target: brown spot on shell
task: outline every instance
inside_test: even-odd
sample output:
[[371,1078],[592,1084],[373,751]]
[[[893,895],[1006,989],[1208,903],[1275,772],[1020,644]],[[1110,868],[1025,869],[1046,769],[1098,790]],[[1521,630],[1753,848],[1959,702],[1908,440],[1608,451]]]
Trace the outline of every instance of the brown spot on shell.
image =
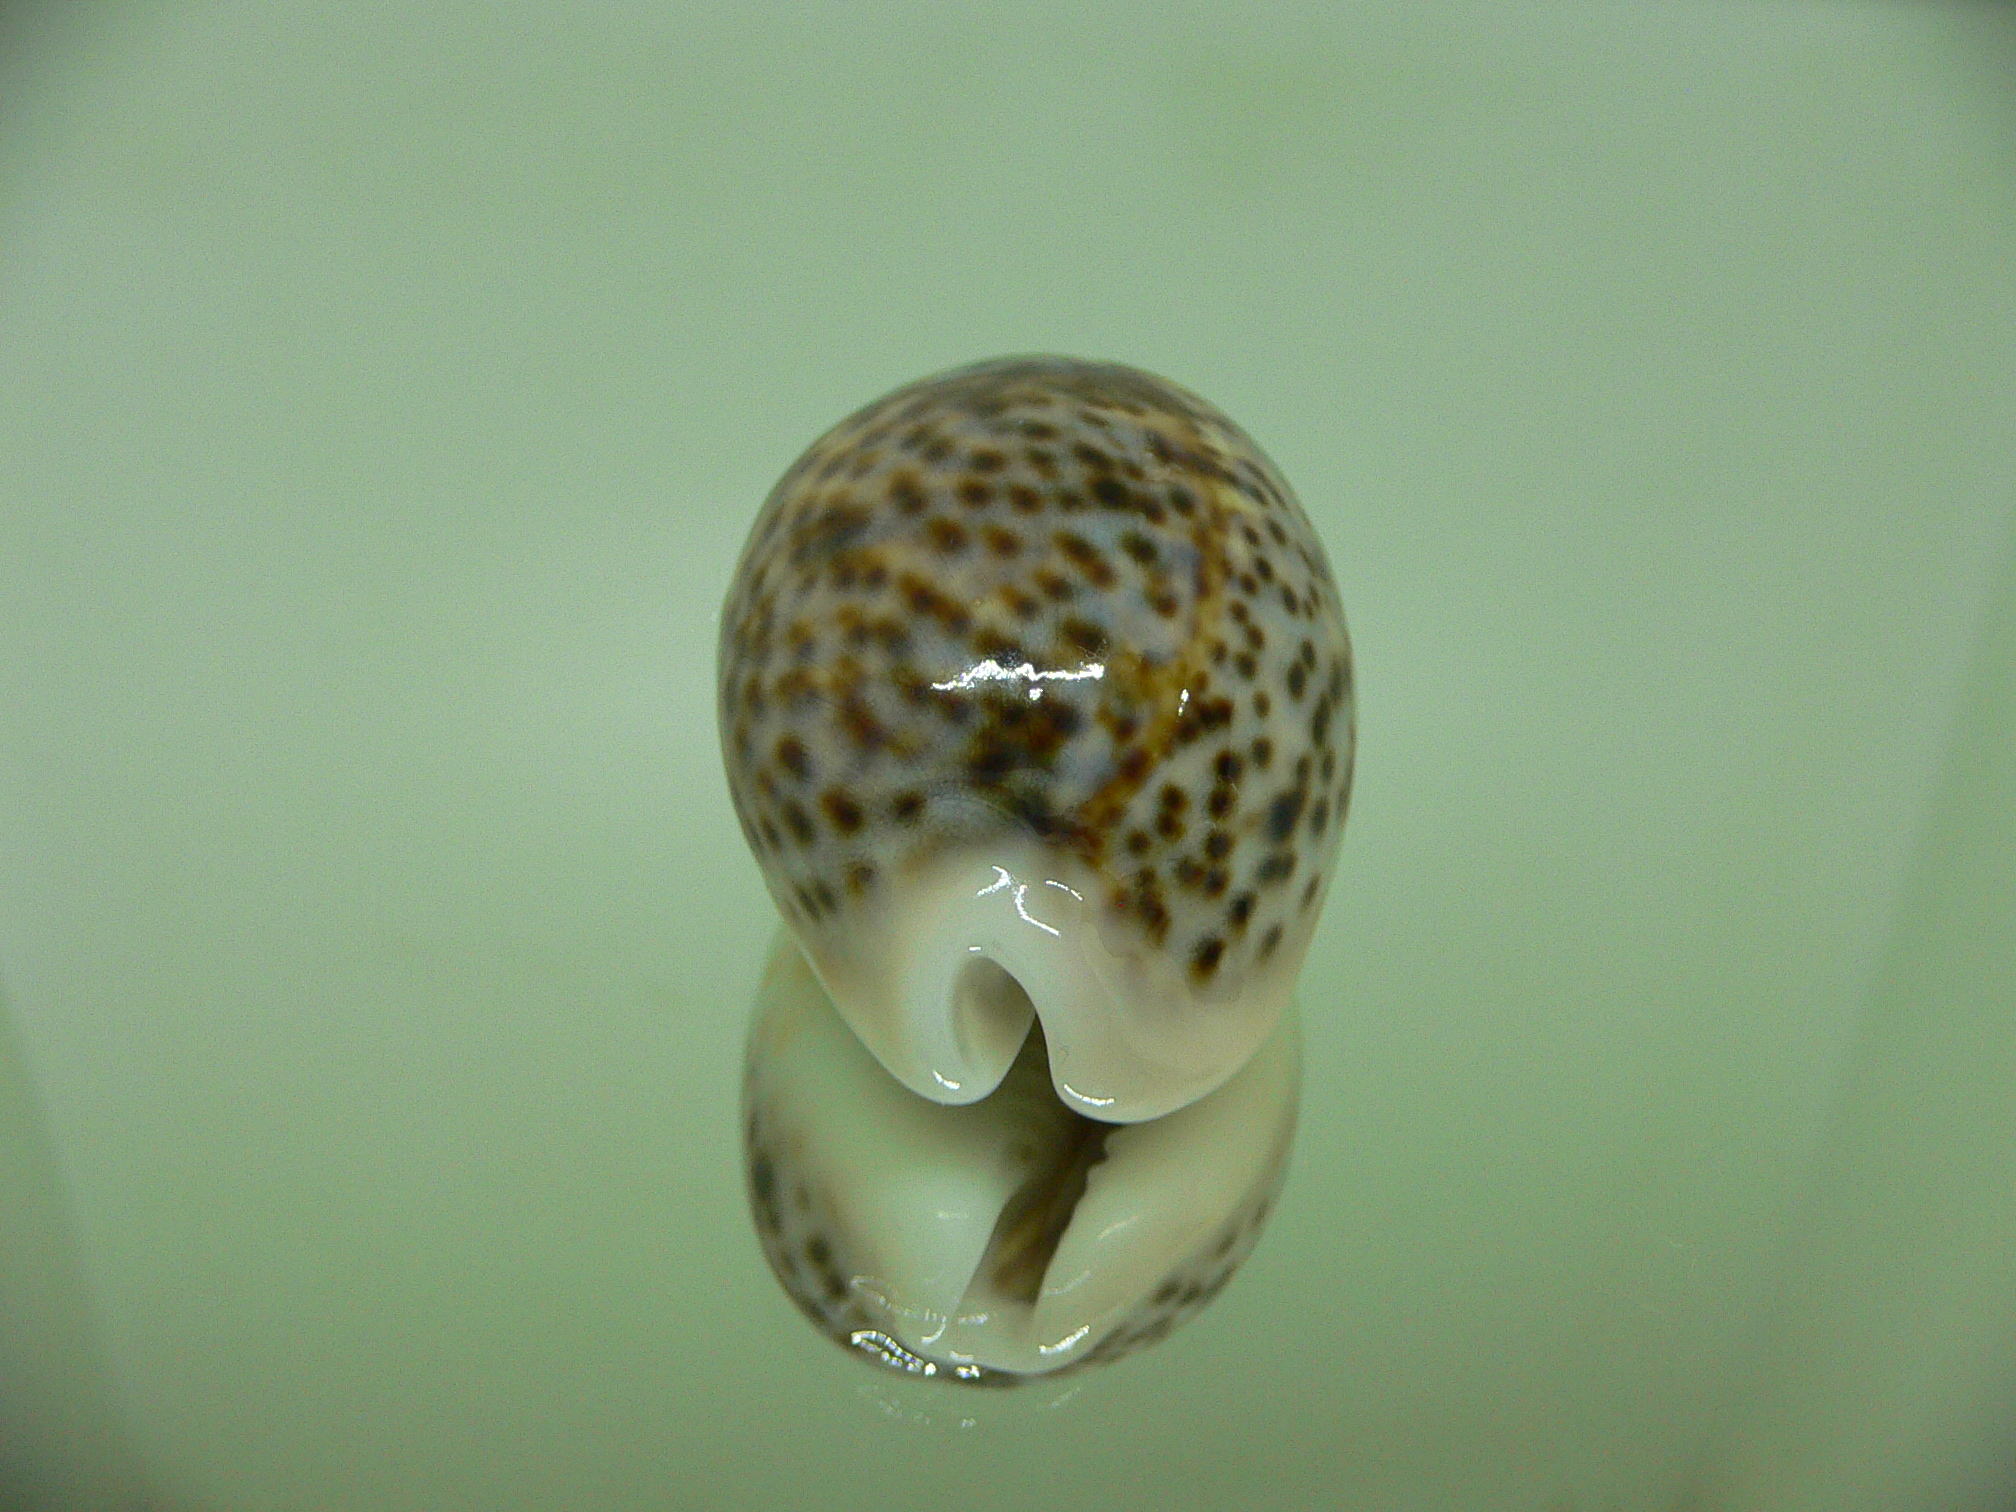
[[779,738],[775,747],[775,754],[778,764],[794,778],[802,781],[809,777],[811,769],[809,755],[802,741],[790,734]]
[[1190,967],[1192,976],[1200,980],[1208,980],[1215,974],[1224,955],[1226,946],[1224,940],[1214,935],[1200,940],[1193,950]]
[[863,810],[855,799],[843,789],[835,787],[827,789],[821,797],[821,807],[838,832],[844,835],[852,835],[860,829],[865,817]]

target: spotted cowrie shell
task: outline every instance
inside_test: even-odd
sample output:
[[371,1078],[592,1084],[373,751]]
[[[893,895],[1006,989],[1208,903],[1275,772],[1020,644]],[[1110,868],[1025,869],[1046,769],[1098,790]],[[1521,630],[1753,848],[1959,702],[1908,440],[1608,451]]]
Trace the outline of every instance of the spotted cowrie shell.
[[1055,1093],[1071,1111],[1116,1124],[1157,1119],[1228,1081],[1272,1032],[1289,997],[1331,878],[1351,788],[1354,741],[1353,661],[1338,592],[1321,544],[1286,481],[1252,440],[1217,409],[1173,383],[1125,366],[1042,356],[982,362],[901,388],[837,424],[790,467],[762,507],[724,602],[719,657],[719,719],[730,794],[765,881],[818,980],[865,1047],[902,1085],[941,1104],[973,1103],[1000,1084],[1040,1018]]

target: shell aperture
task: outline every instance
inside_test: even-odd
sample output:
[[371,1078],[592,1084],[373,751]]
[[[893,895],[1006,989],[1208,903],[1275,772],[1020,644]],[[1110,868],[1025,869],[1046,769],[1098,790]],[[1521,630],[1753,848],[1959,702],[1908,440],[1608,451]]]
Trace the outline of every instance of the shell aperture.
[[821,1332],[877,1363],[955,1383],[1000,1385],[1118,1359],[1156,1342],[1211,1302],[1253,1248],[1284,1177],[1298,1109],[1299,1037],[1292,1006],[1256,1053],[1223,1087],[1162,1119],[1121,1126],[1083,1118],[1050,1093],[1040,1028],[1029,1036],[995,1093],[976,1104],[952,1107],[916,1097],[887,1075],[844,1024],[795,945],[780,937],[759,993],[744,1058],[744,1148],[750,1204],[766,1259],[789,1296]]
[[1255,444],[1217,409],[1165,380],[1125,367],[1049,357],[984,362],[902,388],[840,422],[788,469],[759,514],[724,605],[719,667],[721,734],[731,796],[773,898],[838,1012],[885,1070],[918,1096],[952,1106],[984,1100],[1012,1074],[1039,1020],[1055,1096],[1071,1112],[1113,1124],[1152,1121],[1204,1098],[1239,1073],[1279,1024],[1329,882],[1349,798],[1354,750],[1353,664],[1341,606],[1321,545],[1285,481]]

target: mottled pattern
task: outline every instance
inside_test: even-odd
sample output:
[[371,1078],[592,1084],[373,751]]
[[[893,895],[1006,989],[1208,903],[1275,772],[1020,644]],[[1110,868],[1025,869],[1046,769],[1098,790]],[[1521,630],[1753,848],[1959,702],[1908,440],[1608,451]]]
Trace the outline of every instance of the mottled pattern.
[[[761,1103],[751,1102],[744,1110],[744,1159],[750,1208],[766,1260],[792,1302],[825,1336],[869,1361],[906,1373],[979,1386],[1012,1386],[1034,1378],[975,1364],[955,1364],[919,1356],[896,1339],[888,1320],[879,1316],[872,1297],[857,1290],[846,1232],[815,1187],[799,1171],[790,1133],[767,1117]],[[1041,1379],[1054,1379],[1089,1366],[1109,1364],[1157,1343],[1212,1302],[1254,1248],[1285,1180],[1293,1133],[1292,1120],[1280,1133],[1269,1176],[1252,1199],[1147,1293],[1140,1305],[1118,1320],[1087,1352]]]
[[1255,444],[1210,405],[1168,382],[1125,367],[1043,358],[983,363],[901,389],[835,426],[788,471],[763,507],[725,602],[719,667],[721,732],[734,806],[778,903],[802,937],[835,939],[893,870],[1012,826],[1071,853],[1103,881],[1103,927],[1133,950],[1172,952],[1203,996],[1227,991],[1243,969],[1306,937],[1336,851],[1353,775],[1352,661],[1338,595],[1321,546],[1289,488]]

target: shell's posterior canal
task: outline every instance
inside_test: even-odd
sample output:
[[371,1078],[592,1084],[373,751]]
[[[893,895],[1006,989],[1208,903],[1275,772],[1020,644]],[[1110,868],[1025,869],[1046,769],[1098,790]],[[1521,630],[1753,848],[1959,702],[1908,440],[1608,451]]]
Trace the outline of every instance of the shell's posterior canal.
[[720,730],[732,798],[773,897],[842,1015],[887,1070],[918,1095],[953,1104],[982,1100],[1004,1079],[1039,1017],[1058,1099],[1109,1123],[1153,1120],[1223,1085],[1267,1039],[1285,1006],[1329,882],[1350,793],[1354,744],[1353,664],[1338,594],[1321,545],[1285,481],[1249,437],[1209,404],[1163,379],[1115,365],[1036,357],[980,364],[900,389],[834,427],[786,472],[761,511],[724,605],[719,668]]
[[767,1260],[788,1294],[821,1331],[872,1361],[915,1375],[990,1386],[1117,1359],[1156,1341],[1211,1301],[1253,1246],[1284,1174],[1295,1118],[1299,1059],[1292,1011],[1235,1077],[1213,1093],[1155,1122],[1121,1126],[1084,1118],[1053,1094],[1040,1026],[1033,1028],[995,1092],[975,1105],[948,1106],[919,1099],[887,1076],[844,1025],[793,943],[780,937],[751,1021],[744,1084],[745,1153],[751,1209]]

